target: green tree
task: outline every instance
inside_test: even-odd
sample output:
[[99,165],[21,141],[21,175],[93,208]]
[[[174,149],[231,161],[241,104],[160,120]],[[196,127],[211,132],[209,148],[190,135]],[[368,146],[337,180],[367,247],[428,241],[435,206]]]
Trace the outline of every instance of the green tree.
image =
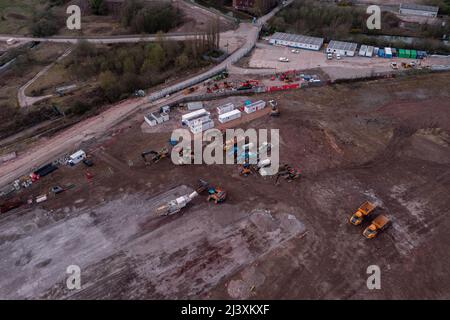
[[107,7],[105,2],[103,1],[105,0],[89,0],[89,5],[91,9],[93,14],[98,15],[103,15],[107,14]]

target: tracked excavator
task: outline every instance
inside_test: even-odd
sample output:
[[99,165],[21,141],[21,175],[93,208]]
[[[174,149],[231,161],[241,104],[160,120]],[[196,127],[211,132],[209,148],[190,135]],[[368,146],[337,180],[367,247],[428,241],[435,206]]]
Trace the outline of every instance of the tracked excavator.
[[[168,149],[166,148],[162,148],[159,152],[152,150],[142,152],[141,155],[143,159],[146,164],[156,163],[160,161],[162,159],[168,157],[169,153]],[[152,155],[150,162],[147,158],[148,155]]]

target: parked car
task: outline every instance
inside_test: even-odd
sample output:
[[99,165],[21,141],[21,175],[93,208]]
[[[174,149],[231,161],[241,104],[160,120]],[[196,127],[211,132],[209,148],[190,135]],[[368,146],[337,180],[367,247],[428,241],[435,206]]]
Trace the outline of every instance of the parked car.
[[392,69],[397,70],[399,68],[397,63],[395,62],[391,62],[391,64],[390,64]]
[[336,55],[336,59],[339,60],[341,59],[341,56],[338,52]]
[[300,52],[300,50],[298,49],[292,49],[291,52],[294,53],[299,54]]
[[94,165],[93,161],[90,159],[87,158],[83,160],[83,162],[86,166],[91,167]]
[[331,53],[328,53],[327,55],[327,59],[330,60],[332,60],[333,57]]
[[285,57],[281,57],[280,56],[279,61],[284,62],[289,62],[289,59]]

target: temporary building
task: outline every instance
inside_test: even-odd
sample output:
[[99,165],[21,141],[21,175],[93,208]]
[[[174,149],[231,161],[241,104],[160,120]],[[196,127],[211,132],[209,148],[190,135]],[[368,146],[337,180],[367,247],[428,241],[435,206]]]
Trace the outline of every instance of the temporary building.
[[357,44],[355,43],[346,42],[331,40],[327,47],[326,52],[329,53],[335,53],[339,54],[343,56],[354,56],[357,48]]
[[392,53],[392,57],[397,57],[398,56],[397,49],[393,48],[391,48]]
[[365,56],[367,51],[367,46],[365,45],[361,45],[358,55],[361,56]]
[[260,100],[255,102],[254,102],[248,105],[244,106],[244,111],[248,114],[256,111],[265,108],[266,104],[266,102],[262,100]]
[[392,58],[392,52],[391,48],[387,47],[386,47],[384,51],[385,51],[385,57],[388,58]]
[[204,109],[200,109],[195,111],[182,115],[182,124],[188,125],[188,122],[193,119],[197,118],[204,115],[209,115],[211,114]]
[[374,48],[373,46],[368,46],[366,51],[366,55],[364,56],[368,57],[372,57],[373,56]]
[[197,134],[214,127],[214,123],[212,119],[210,119],[204,122],[189,126],[190,129],[193,134]]
[[324,39],[322,38],[313,37],[301,35],[292,34],[277,32],[272,35],[272,36],[268,42],[274,45],[281,45],[298,48],[305,49],[314,50],[319,51],[322,45],[323,45]]
[[410,58],[415,59],[417,58],[417,51],[415,50],[410,50]]
[[381,47],[378,51],[378,56],[381,57],[385,57],[385,53],[384,49],[381,49]]
[[234,104],[232,103],[227,103],[227,104],[217,107],[217,111],[219,115],[222,114],[227,113],[233,110],[234,108]]
[[189,111],[202,109],[203,107],[203,103],[200,101],[196,102],[191,102],[187,103],[187,107]]
[[219,122],[224,123],[237,119],[241,117],[241,111],[236,109],[229,112],[222,114],[220,114],[218,118]]

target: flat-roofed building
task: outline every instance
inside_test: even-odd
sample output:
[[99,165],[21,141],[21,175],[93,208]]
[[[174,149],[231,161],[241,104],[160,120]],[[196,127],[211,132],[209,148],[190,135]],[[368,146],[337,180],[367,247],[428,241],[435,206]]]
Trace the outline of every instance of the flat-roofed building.
[[314,50],[318,51],[322,47],[324,40],[323,38],[314,37],[302,35],[293,34],[277,32],[272,35],[272,36],[268,42],[274,45],[281,45],[298,48]]
[[357,48],[357,44],[356,43],[346,42],[331,40],[327,47],[326,52],[329,53],[333,53],[339,54],[342,56],[354,56]]

